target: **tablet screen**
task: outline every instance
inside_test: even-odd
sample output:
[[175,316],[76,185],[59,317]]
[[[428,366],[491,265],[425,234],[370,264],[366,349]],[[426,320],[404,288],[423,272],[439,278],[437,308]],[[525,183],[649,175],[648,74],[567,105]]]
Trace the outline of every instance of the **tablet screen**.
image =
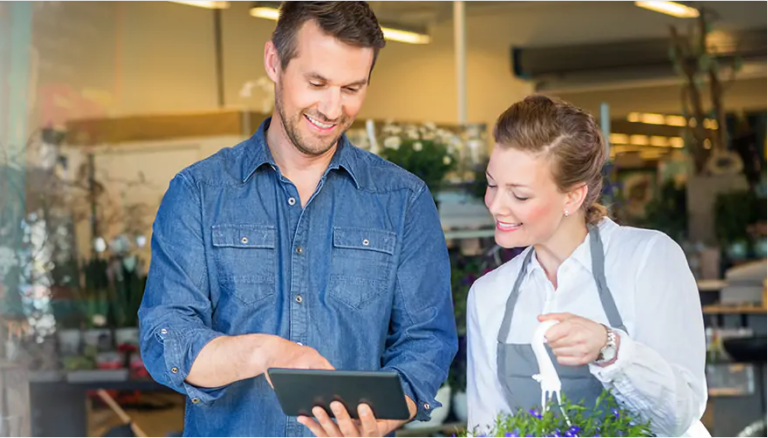
[[358,419],[357,406],[362,403],[368,403],[377,419],[406,420],[410,417],[399,375],[393,371],[362,371],[316,370],[271,368],[268,373],[284,413],[289,416],[305,415],[313,418],[312,407],[322,406],[331,417],[335,417],[329,406],[332,401],[340,401],[347,409],[351,418]]

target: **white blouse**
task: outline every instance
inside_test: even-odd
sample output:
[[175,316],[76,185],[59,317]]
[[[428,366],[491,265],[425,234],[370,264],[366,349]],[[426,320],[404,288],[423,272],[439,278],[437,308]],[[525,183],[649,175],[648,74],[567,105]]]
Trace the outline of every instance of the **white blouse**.
[[[705,375],[705,338],[703,317],[697,285],[680,246],[662,232],[621,226],[605,218],[599,225],[605,253],[605,270],[606,280],[628,333],[619,332],[621,339],[617,362],[604,368],[589,365],[591,373],[620,400],[644,419],[652,421],[652,431],[661,436],[681,436],[693,426],[702,434],[699,421],[704,412],[708,396]],[[469,427],[483,429],[494,423],[498,413],[510,411],[497,375],[497,338],[507,300],[528,248],[523,253],[476,281],[470,290],[467,306],[468,359],[467,394]],[[608,325],[608,321],[601,304],[591,266],[590,243],[588,237],[557,270],[557,292],[534,255],[521,288],[507,343],[530,343],[540,314],[567,312]]]

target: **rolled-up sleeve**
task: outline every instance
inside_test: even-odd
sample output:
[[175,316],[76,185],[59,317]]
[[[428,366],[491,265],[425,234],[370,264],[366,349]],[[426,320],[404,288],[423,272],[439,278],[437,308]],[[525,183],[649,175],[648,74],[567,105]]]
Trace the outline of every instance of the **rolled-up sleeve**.
[[173,179],[162,201],[153,226],[152,255],[145,293],[139,310],[141,355],[146,368],[156,381],[188,396],[193,403],[208,404],[223,395],[225,388],[202,388],[189,384],[185,380],[197,356],[205,345],[223,334],[211,329],[211,306],[202,229],[200,197],[193,184],[181,173]]
[[395,298],[389,333],[383,360],[383,369],[396,371],[400,374],[405,394],[416,403],[418,410],[415,420],[427,421],[432,410],[441,406],[435,399],[436,393],[447,377],[449,368],[457,351],[458,345],[450,282],[450,263],[445,242],[436,207],[429,190],[424,185],[419,192],[415,193],[405,214],[405,225],[397,271]]

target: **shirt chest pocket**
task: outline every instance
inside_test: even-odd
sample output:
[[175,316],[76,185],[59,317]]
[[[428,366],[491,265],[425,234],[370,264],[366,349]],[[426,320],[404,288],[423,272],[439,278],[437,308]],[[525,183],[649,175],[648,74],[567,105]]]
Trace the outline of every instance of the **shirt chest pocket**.
[[251,224],[222,224],[212,226],[212,241],[214,257],[218,271],[218,281],[223,293],[232,295],[244,304],[251,305],[261,302],[267,298],[274,296],[276,285],[275,277],[276,271],[276,231],[274,226]]
[[333,247],[331,257],[331,267],[329,283],[329,294],[336,300],[352,308],[363,309],[371,304],[391,295],[394,266],[394,253],[396,246],[397,238],[395,233],[388,230],[339,227],[335,227],[333,231]]

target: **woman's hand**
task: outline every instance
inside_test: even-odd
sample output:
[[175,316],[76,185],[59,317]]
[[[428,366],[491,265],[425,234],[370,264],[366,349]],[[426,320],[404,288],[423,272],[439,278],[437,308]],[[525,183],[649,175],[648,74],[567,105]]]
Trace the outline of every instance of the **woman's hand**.
[[[586,365],[596,360],[601,350],[607,344],[607,329],[603,325],[589,319],[567,313],[555,313],[538,316],[540,322],[555,320],[560,322],[546,332],[545,337],[559,364],[569,366],[579,366]],[[619,339],[617,336],[617,353],[616,358],[618,357]]]

